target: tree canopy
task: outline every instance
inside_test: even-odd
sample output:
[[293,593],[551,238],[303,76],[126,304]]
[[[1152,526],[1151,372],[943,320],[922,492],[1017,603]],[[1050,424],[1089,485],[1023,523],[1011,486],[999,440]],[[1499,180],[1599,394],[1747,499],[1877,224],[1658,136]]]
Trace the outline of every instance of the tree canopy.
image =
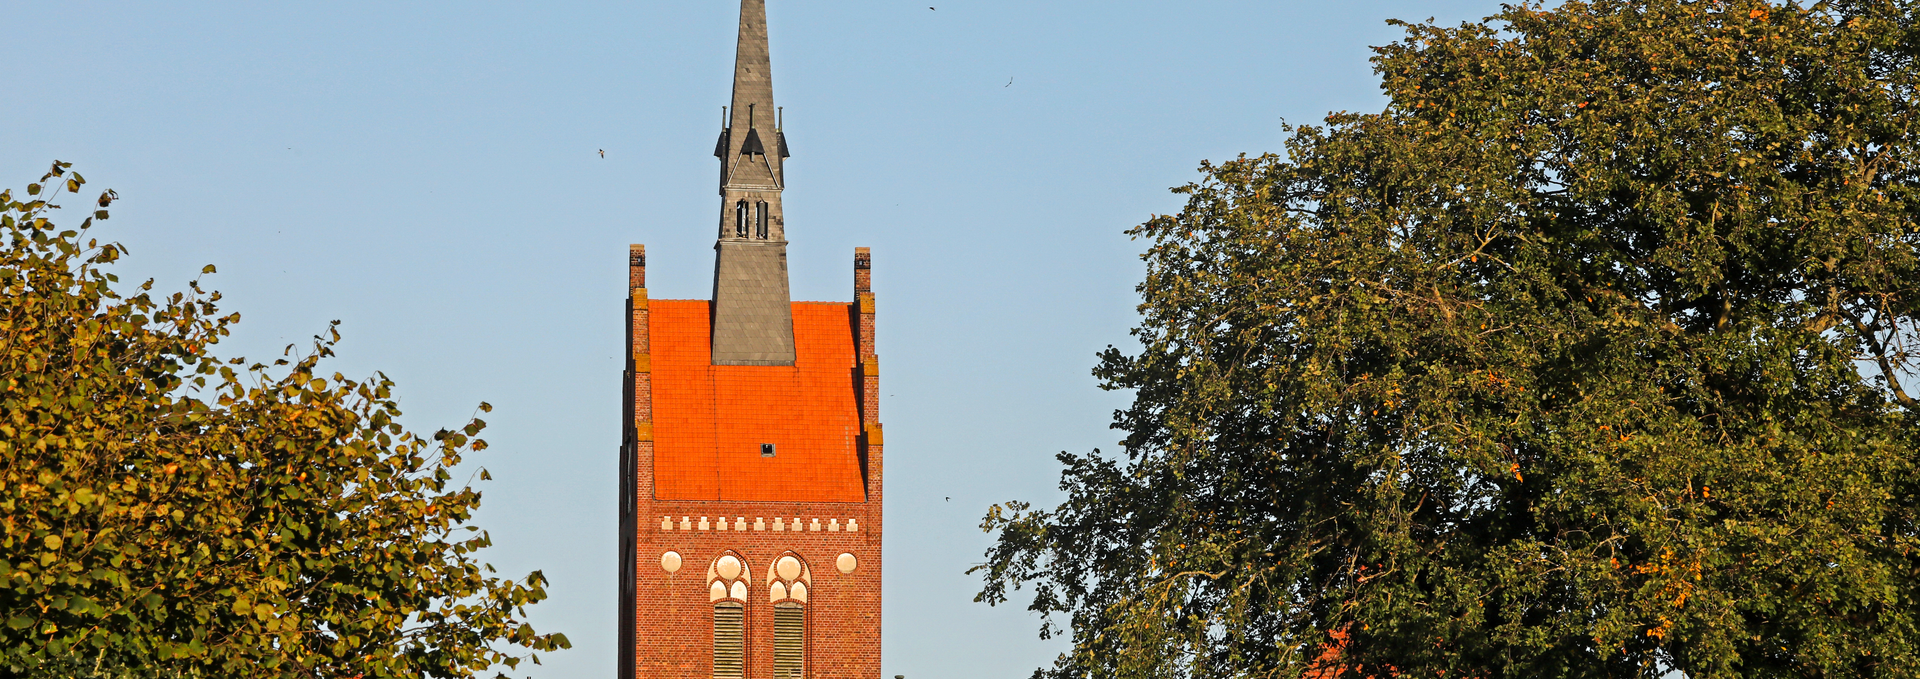
[[1069,633],[1074,644],[1045,677],[1563,677],[1900,676],[1920,674],[1916,480],[1920,409],[1913,386],[1920,291],[1920,12],[1913,1],[1573,0],[1554,7],[1523,3],[1462,26],[1401,23],[1407,34],[1373,58],[1388,103],[1381,113],[1335,113],[1322,126],[1293,128],[1283,153],[1205,165],[1182,210],[1129,231],[1147,244],[1137,352],[1105,351],[1094,374],[1135,397],[1116,417],[1124,455],[1062,454],[1064,503],[1048,510],[1017,502],[992,507],[982,527],[998,535],[980,571],[988,604],[1028,585],[1045,634]]
[[536,633],[525,621],[525,606],[545,599],[544,578],[537,571],[518,581],[501,579],[475,558],[490,538],[469,524],[481,493],[449,480],[464,455],[486,449],[478,417],[458,429],[422,436],[402,428],[392,382],[382,375],[361,382],[319,372],[340,336],[330,328],[307,352],[267,364],[215,357],[216,346],[240,317],[217,310],[220,295],[193,283],[188,291],[156,294],[153,281],[127,286],[108,270],[127,250],[89,235],[118,194],[103,191],[82,223],[66,229],[53,222],[60,199],[79,200],[85,178],[58,162],[23,195],[0,191],[0,514],[0,675],[65,676],[466,677],[498,665],[515,666],[529,653],[568,647],[564,635]]

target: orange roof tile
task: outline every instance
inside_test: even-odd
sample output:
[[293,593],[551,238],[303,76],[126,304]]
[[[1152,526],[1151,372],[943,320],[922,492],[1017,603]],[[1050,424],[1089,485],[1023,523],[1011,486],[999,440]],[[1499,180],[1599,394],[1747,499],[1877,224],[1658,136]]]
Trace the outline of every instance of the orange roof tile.
[[[856,447],[859,423],[854,323],[848,303],[792,303],[796,355],[795,366],[712,366],[708,300],[652,300],[649,305],[654,449],[653,470],[657,500],[694,500],[817,502],[860,502],[866,498]],[[776,457],[761,457],[762,443],[776,444]]]

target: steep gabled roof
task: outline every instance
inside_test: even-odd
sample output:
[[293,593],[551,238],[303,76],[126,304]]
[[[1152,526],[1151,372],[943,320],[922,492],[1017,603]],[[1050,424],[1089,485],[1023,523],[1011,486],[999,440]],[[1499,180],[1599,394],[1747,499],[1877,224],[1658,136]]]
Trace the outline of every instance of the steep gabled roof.
[[[864,483],[856,445],[860,424],[857,386],[859,379],[854,329],[856,311],[847,303],[792,303],[796,358],[793,366],[711,365],[710,302],[703,300],[652,300],[650,306],[655,495],[656,499],[789,502],[864,502]],[[776,457],[761,457],[763,443],[776,445]]]

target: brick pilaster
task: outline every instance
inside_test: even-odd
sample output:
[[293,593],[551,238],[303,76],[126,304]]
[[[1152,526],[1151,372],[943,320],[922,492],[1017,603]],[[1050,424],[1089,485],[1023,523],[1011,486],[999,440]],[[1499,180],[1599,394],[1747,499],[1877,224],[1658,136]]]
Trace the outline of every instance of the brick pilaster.
[[653,475],[651,470],[653,449],[649,306],[645,273],[646,262],[644,245],[634,243],[629,250],[629,296],[626,303],[627,329],[627,359],[623,377],[625,395],[624,442],[621,469],[621,568],[619,640],[617,644],[619,679],[637,679],[637,665],[642,648],[638,642],[638,617],[641,613],[636,579],[648,564],[638,548],[646,516],[651,514]]
[[649,500],[653,497],[652,453],[653,429],[651,380],[652,376],[648,292],[646,286],[644,245],[630,245],[629,267],[630,273],[628,307],[630,322],[628,361],[628,373],[631,377],[631,430],[636,449],[642,453],[636,456],[637,468],[636,485],[636,496]]
[[867,510],[871,527],[867,536],[870,543],[878,544],[883,534],[883,495],[884,443],[883,428],[879,419],[879,361],[876,350],[876,303],[871,284],[871,248],[860,247],[855,249],[854,266],[854,310],[858,317],[858,354],[861,390],[861,412],[863,457],[867,498]]

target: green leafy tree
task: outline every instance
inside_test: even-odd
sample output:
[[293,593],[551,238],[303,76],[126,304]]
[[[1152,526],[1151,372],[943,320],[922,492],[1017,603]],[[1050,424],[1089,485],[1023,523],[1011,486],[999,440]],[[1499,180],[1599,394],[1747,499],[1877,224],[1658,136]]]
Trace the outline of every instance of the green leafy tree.
[[1324,126],[1294,128],[1284,153],[1205,166],[1180,214],[1154,218],[1129,232],[1148,243],[1136,355],[1108,349],[1094,373],[1135,400],[1115,416],[1125,456],[1061,454],[1066,501],[1053,509],[995,505],[982,526],[998,536],[980,571],[988,604],[1029,585],[1046,634],[1070,632],[1073,645],[1046,677],[1655,677],[1677,668],[1689,676],[1904,677],[1920,675],[1915,465],[1920,423],[1913,383],[1920,270],[1920,14],[1912,1],[1597,0],[1506,7],[1488,20],[1451,27],[1415,23],[1373,59],[1389,102],[1382,113],[1329,115]]
[[363,382],[317,373],[339,336],[331,330],[307,354],[266,364],[215,358],[214,349],[240,316],[217,312],[218,292],[153,293],[153,281],[126,287],[108,269],[126,250],[87,235],[117,195],[103,192],[92,215],[72,229],[51,222],[59,195],[78,200],[84,178],[57,162],[40,182],[0,198],[0,484],[0,674],[108,676],[465,677],[569,645],[562,634],[538,634],[524,622],[524,607],[546,597],[539,571],[518,582],[500,579],[474,558],[490,539],[468,523],[481,498],[473,488],[449,485],[450,471],[466,453],[485,449],[481,419],[425,438],[401,428],[391,382],[382,376]]

